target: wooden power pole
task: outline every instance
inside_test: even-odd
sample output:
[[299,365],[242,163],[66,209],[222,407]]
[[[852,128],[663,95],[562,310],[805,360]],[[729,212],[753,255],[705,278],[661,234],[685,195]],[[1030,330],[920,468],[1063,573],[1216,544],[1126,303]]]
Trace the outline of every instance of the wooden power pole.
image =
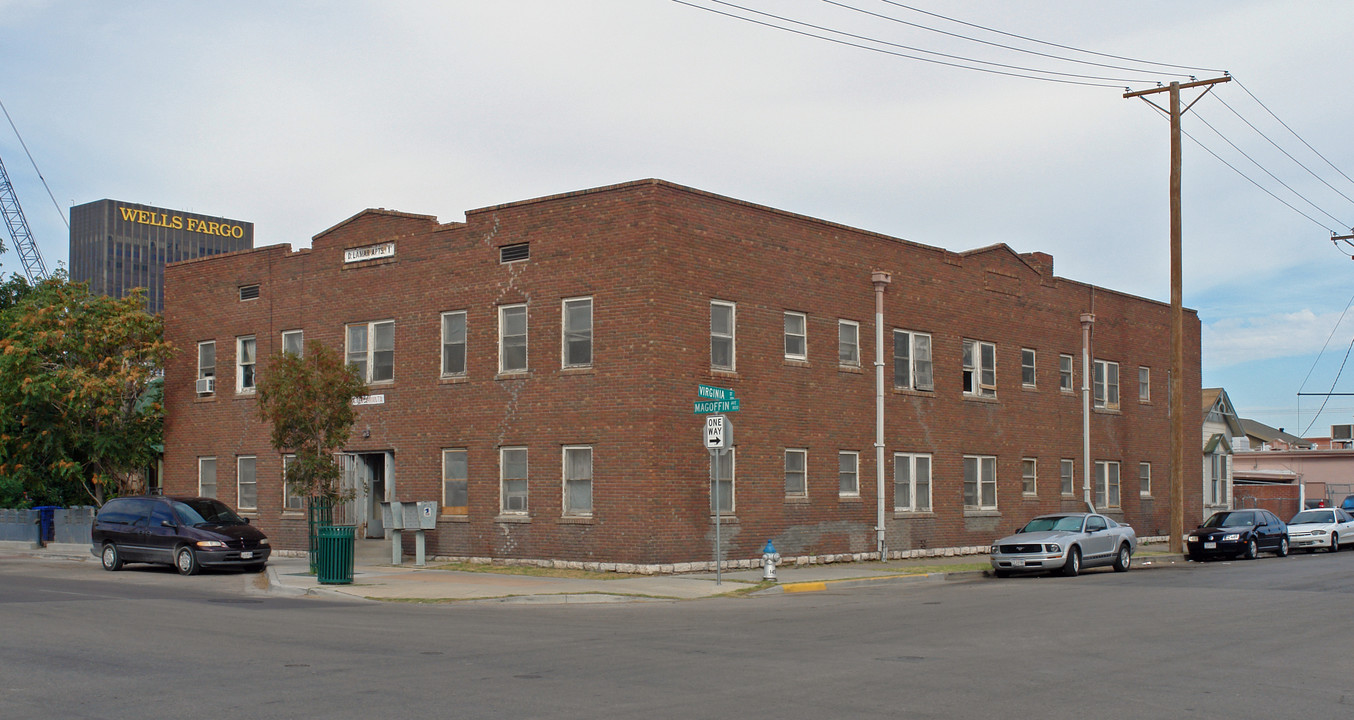
[[[1171,297],[1171,344],[1169,410],[1171,429],[1170,505],[1169,549],[1174,553],[1183,553],[1184,505],[1184,475],[1187,441],[1185,418],[1189,411],[1184,405],[1184,358],[1182,276],[1181,166],[1182,162],[1181,117],[1216,84],[1231,81],[1230,75],[1218,78],[1181,83],[1175,81],[1164,87],[1125,93],[1124,98],[1139,97],[1168,114],[1171,125],[1170,209]],[[1196,87],[1207,88],[1182,111],[1180,104],[1180,90]],[[1144,96],[1169,91],[1169,110],[1160,107]]]

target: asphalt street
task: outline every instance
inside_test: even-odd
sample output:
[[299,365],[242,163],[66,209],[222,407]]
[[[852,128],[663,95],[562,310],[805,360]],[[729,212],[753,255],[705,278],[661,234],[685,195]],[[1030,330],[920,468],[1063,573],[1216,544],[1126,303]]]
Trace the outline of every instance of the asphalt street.
[[1347,718],[1354,710],[1354,636],[1346,615],[1354,596],[1354,552],[1187,565],[1177,569],[1091,572],[1078,578],[1034,577],[852,587],[824,592],[665,602],[579,605],[413,604],[272,596],[253,588],[258,576],[218,572],[187,579],[154,567],[107,574],[92,563],[0,559],[0,718],[357,718],[380,717],[669,718],[894,718],[1194,718],[1257,717]]

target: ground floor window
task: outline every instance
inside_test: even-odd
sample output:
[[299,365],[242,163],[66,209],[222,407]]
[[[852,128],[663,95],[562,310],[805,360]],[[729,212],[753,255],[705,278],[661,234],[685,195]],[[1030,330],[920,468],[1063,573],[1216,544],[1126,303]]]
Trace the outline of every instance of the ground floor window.
[[711,454],[711,475],[712,479],[711,514],[717,513],[723,515],[732,514],[735,510],[735,448],[731,448],[718,455],[717,461],[715,455]]
[[237,510],[257,510],[257,491],[256,456],[238,456],[237,461]]
[[858,468],[859,460],[858,453],[853,451],[841,451],[839,455],[839,495],[845,497],[859,497],[859,483]]
[[463,449],[444,449],[442,454],[443,497],[441,513],[453,515],[466,515],[468,511],[468,466],[467,451]]
[[592,448],[587,446],[564,447],[563,468],[563,510],[565,515],[591,515],[593,510],[592,499]]
[[1117,461],[1096,461],[1095,466],[1096,477],[1095,506],[1102,508],[1117,508],[1121,506],[1120,491],[1120,467]]
[[200,457],[198,464],[198,495],[202,497],[216,498],[217,494],[216,463],[216,457]]
[[304,501],[301,495],[297,494],[290,484],[287,480],[287,472],[291,465],[296,459],[295,454],[286,454],[282,456],[282,473],[283,511],[300,511],[304,510]]
[[894,511],[930,512],[931,508],[931,456],[927,454],[894,453]]
[[785,449],[784,466],[785,496],[790,497],[807,497],[806,476],[807,450],[799,449]]
[[997,510],[996,461],[995,456],[963,456],[964,478],[964,506],[966,510]]
[[526,514],[528,510],[528,465],[527,448],[523,447],[500,448],[501,496],[501,512],[505,514]]

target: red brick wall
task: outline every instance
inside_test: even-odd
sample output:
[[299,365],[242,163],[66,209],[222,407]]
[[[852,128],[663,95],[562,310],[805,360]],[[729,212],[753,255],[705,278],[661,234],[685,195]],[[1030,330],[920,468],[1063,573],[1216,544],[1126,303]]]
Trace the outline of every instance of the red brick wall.
[[[166,334],[184,349],[166,371],[166,488],[173,493],[196,490],[196,457],[216,455],[221,498],[234,503],[234,456],[257,454],[260,506],[256,521],[284,547],[303,547],[304,519],[281,515],[280,464],[252,397],[234,397],[234,337],[254,333],[261,358],[276,350],[283,330],[304,328],[305,339],[342,347],[345,323],[395,319],[395,380],[372,388],[386,403],[362,407],[348,452],[393,451],[398,500],[440,499],[440,449],[467,448],[470,470],[468,518],[443,521],[429,539],[429,552],[440,555],[661,563],[710,560],[715,537],[708,496],[708,453],[700,446],[703,419],[691,410],[698,382],[736,389],[743,409],[731,415],[737,447],[736,511],[722,526],[726,558],[754,557],[769,538],[785,556],[869,552],[875,549],[874,295],[871,270],[893,273],[885,298],[886,386],[892,387],[892,328],[929,332],[933,341],[935,392],[887,391],[885,402],[887,545],[892,551],[985,544],[1036,514],[1081,507],[1080,312],[1095,312],[1094,356],[1120,363],[1121,410],[1092,417],[1092,458],[1121,462],[1122,508],[1111,513],[1146,534],[1166,534],[1168,521],[1169,429],[1166,413],[1169,307],[1052,276],[1047,255],[1028,264],[1004,246],[958,254],[658,182],[640,182],[469,212],[465,224],[437,225],[427,217],[381,212],[363,214],[316,237],[312,250],[293,253],[280,246],[172,265],[166,272]],[[891,457],[894,451],[932,454],[933,512],[893,517]],[[530,449],[530,523],[498,522],[498,447],[521,445]],[[594,303],[594,367],[584,371],[560,369],[561,300],[590,295]],[[561,449],[565,444],[593,446],[593,518],[583,521],[561,519]],[[528,303],[530,374],[524,378],[497,378],[497,305]],[[997,344],[997,399],[964,399],[959,358],[964,337]],[[965,454],[997,456],[998,512],[964,513],[961,462]],[[439,380],[440,312],[468,311],[468,373],[462,381]],[[737,372],[712,372],[709,361],[710,300],[737,302]],[[218,393],[212,400],[194,399],[196,341],[217,341]],[[808,501],[784,497],[783,449],[808,448]],[[783,356],[783,312],[808,315],[808,363],[787,363]],[[1199,406],[1199,320],[1186,315],[1186,407]],[[847,372],[837,365],[837,319],[859,322],[861,368]],[[396,258],[343,269],[342,250],[389,240],[397,243]],[[838,498],[837,453],[859,451],[859,498]],[[1200,513],[1200,463],[1186,464],[1187,518]],[[1077,394],[1058,390],[1058,354],[1075,355]],[[1020,349],[1037,350],[1038,387],[1021,388]],[[1021,496],[1021,459],[1038,458],[1038,496]],[[530,241],[530,261],[500,266],[496,247]],[[1061,458],[1076,458],[1076,496],[1058,493]],[[1138,497],[1138,462],[1152,463],[1153,496]],[[1137,366],[1151,367],[1151,403],[1138,403]],[[237,285],[260,283],[260,299],[240,303]]]
[[1233,508],[1261,508],[1269,510],[1286,522],[1301,510],[1299,499],[1299,488],[1296,484],[1290,485],[1245,485],[1235,484],[1233,488]]

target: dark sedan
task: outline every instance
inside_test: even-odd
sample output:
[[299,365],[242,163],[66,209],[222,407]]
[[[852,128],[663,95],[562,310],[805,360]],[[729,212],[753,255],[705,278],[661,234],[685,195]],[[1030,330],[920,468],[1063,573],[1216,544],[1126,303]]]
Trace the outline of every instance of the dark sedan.
[[1289,554],[1289,539],[1287,525],[1273,513],[1263,509],[1217,511],[1186,538],[1186,547],[1189,558],[1196,561],[1211,557],[1241,557],[1252,560],[1261,552],[1272,552],[1281,558]]

